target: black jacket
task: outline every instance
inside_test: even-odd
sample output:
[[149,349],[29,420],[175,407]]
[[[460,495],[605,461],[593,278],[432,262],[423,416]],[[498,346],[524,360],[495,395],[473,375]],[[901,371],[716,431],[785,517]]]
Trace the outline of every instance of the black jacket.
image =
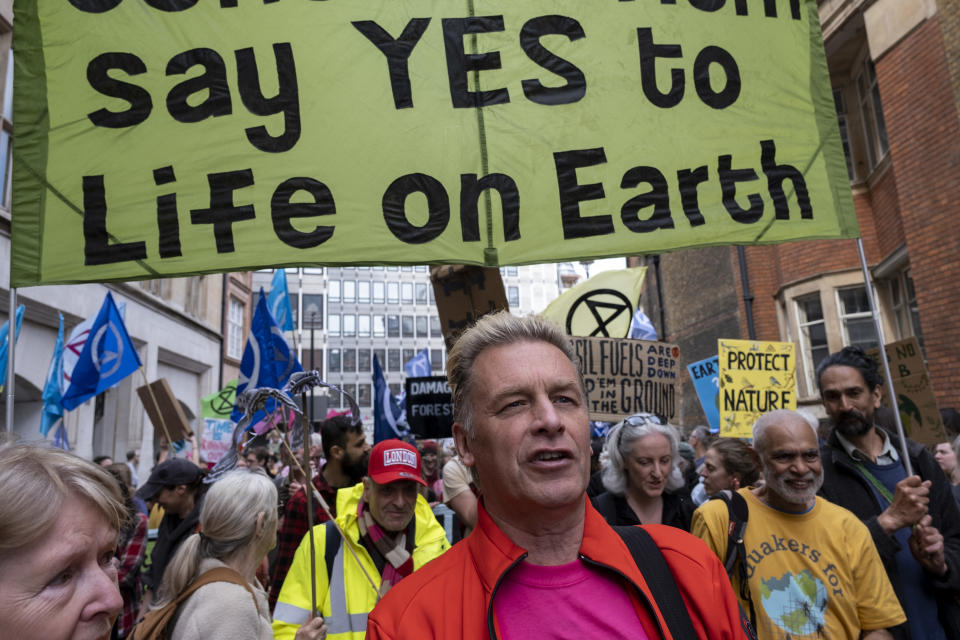
[[142,577],[142,582],[145,588],[156,592],[160,585],[165,569],[183,541],[198,529],[202,501],[202,496],[197,498],[193,510],[183,519],[169,513],[165,514],[158,527],[157,538],[150,557],[150,562]]
[[[927,577],[934,590],[938,604],[940,621],[949,640],[960,640],[960,606],[956,600],[960,593],[960,512],[954,500],[949,482],[931,454],[921,445],[908,439],[907,446],[915,474],[932,482],[929,509],[933,526],[943,534],[948,572],[942,579],[927,573]],[[859,473],[837,438],[836,433],[832,432],[820,452],[825,479],[820,494],[826,499],[851,511],[868,527],[887,574],[898,597],[902,602],[903,586],[900,581],[895,557],[901,546],[894,537],[887,534],[877,522],[877,516],[883,511],[869,482]],[[905,640],[925,640],[910,637],[908,626],[904,624],[890,630],[895,638]],[[887,433],[897,451],[901,451],[899,439],[894,435]]]
[[[624,496],[619,496],[606,492],[590,499],[594,506],[611,526],[632,525],[642,524],[638,519]],[[689,496],[679,493],[671,493],[665,492],[661,495],[663,499],[662,520],[660,524],[676,527],[689,532],[693,512],[696,508]]]

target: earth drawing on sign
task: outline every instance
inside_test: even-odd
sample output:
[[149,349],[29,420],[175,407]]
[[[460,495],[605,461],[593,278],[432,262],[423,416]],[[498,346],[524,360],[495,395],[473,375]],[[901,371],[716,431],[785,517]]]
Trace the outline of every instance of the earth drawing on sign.
[[767,616],[783,629],[795,637],[800,637],[822,633],[825,625],[825,612],[828,600],[826,588],[822,582],[811,574],[810,570],[805,570],[798,574],[787,573],[780,577],[762,580],[760,592],[763,606]]

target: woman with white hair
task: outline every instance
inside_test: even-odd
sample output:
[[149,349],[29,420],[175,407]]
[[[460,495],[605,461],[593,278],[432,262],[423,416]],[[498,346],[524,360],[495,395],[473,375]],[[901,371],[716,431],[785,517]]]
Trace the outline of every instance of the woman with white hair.
[[676,428],[658,416],[650,413],[638,413],[615,425],[608,435],[601,461],[603,465],[602,478],[606,492],[593,499],[594,505],[610,525],[665,524],[689,531],[694,506],[684,491],[685,484],[679,469],[679,439]]
[[[207,492],[200,516],[200,532],[193,534],[183,543],[166,569],[153,609],[160,609],[173,602],[193,583],[209,572],[220,569],[219,575],[231,578],[206,583],[182,601],[167,628],[169,640],[232,640],[239,638],[272,639],[271,618],[266,595],[256,576],[257,569],[268,551],[275,545],[277,525],[277,489],[264,472],[238,469],[218,480]],[[296,640],[320,640],[327,635],[322,618],[316,618],[299,629]]]

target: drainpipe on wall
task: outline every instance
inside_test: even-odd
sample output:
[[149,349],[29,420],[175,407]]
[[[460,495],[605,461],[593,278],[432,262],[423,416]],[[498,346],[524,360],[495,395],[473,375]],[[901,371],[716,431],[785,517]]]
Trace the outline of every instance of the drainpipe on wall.
[[752,308],[754,297],[750,288],[746,259],[745,250],[742,245],[738,245],[737,249],[743,296],[748,332],[748,338],[755,341],[756,337]]

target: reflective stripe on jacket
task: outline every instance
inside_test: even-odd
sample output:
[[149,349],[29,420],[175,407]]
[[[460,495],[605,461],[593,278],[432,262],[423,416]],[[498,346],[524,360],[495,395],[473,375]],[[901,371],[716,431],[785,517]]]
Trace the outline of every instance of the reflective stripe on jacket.
[[[331,570],[333,580],[328,580],[325,558],[326,528],[322,524],[314,527],[312,533],[314,539],[317,601],[328,628],[327,638],[331,640],[359,640],[364,638],[367,624],[367,615],[377,602],[377,593],[342,540]],[[281,589],[273,615],[273,632],[276,640],[292,640],[299,626],[309,620],[311,603],[310,568],[310,547],[308,539],[305,535],[294,556],[292,564]],[[444,531],[437,521],[425,499],[418,495],[415,511],[415,545],[413,556],[415,570],[441,554],[449,547]],[[337,495],[337,521],[348,537],[363,567],[379,588],[380,575],[368,551],[360,544],[356,511],[363,492],[363,483],[339,491]]]

